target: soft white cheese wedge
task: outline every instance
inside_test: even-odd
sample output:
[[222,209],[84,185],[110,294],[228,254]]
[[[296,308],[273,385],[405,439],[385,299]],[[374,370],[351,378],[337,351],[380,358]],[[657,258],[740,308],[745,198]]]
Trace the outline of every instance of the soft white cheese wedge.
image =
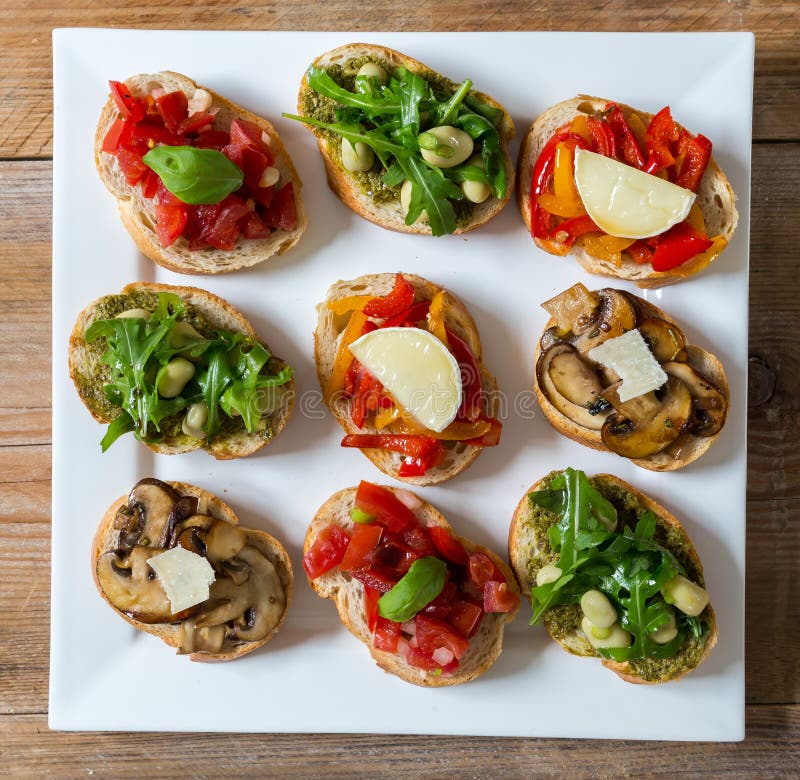
[[589,351],[588,356],[593,360],[615,371],[623,382],[618,390],[619,399],[623,403],[660,387],[669,379],[648,347],[638,329],[633,329],[618,337],[610,339]]
[[599,154],[576,148],[575,153],[575,180],[578,192],[589,216],[603,231],[612,236],[635,239],[651,237],[660,234],[686,218],[696,197],[695,193],[665,180]]
[[182,547],[175,547],[149,559],[148,563],[156,573],[171,605],[174,614],[203,602],[209,598],[209,587],[215,580],[214,571],[207,559]]
[[357,339],[349,347],[350,353],[389,391],[401,408],[430,430],[440,432],[454,420],[461,404],[462,392],[459,364],[445,345],[430,332],[416,328],[392,327],[373,331]]

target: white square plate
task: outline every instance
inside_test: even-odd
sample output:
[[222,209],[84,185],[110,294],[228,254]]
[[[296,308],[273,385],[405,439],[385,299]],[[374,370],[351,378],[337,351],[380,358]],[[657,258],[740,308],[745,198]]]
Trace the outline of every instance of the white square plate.
[[[55,130],[53,264],[53,478],[50,726],[57,729],[178,731],[353,732],[717,740],[744,738],[744,601],[749,183],[754,39],[751,34],[573,34],[569,33],[407,34],[176,32],[77,29],[54,33]],[[429,690],[409,685],[377,669],[363,646],[342,627],[332,604],[311,593],[299,563],[308,520],[331,492],[364,479],[387,481],[358,451],[339,448],[340,429],[320,403],[311,350],[316,307],[331,282],[365,273],[399,270],[423,274],[464,298],[478,322],[487,362],[507,397],[503,442],[453,482],[420,491],[466,536],[503,552],[512,511],[528,486],[551,469],[571,465],[593,473],[610,470],[642,489],[682,518],[702,558],[720,629],[719,645],[700,669],[678,684],[645,687],[625,684],[595,661],[573,658],[527,623],[527,605],[506,632],[505,650],[491,671],[468,685]],[[294,110],[299,79],[315,55],[357,39],[396,47],[458,81],[467,77],[510,109],[520,137],[532,119],[549,105],[579,93],[597,94],[655,112],[666,104],[683,124],[710,137],[738,196],[739,227],[730,247],[710,269],[684,283],[645,295],[682,322],[691,341],[713,350],[726,366],[733,399],[728,422],[717,444],[701,461],[679,473],[649,473],[616,456],[593,452],[558,435],[541,416],[531,393],[534,345],[547,318],[539,303],[577,281],[598,287],[608,283],[535,248],[512,201],[496,220],[468,236],[433,239],[387,232],[355,216],[329,192],[314,139],[307,130],[279,113]],[[92,139],[109,80],[167,69],[184,73],[274,122],[300,171],[310,228],[294,251],[245,272],[190,279],[161,269],[138,253],[94,169]],[[286,431],[268,448],[245,460],[218,463],[202,452],[175,457],[157,456],[128,436],[100,455],[102,430],[82,407],[68,377],[65,345],[76,314],[91,300],[140,279],[206,287],[239,307],[273,348],[295,366],[300,401]],[[264,528],[283,540],[295,564],[296,594],[286,624],[269,646],[232,664],[195,664],[116,617],[95,592],[89,564],[91,536],[108,504],[146,475],[197,483],[231,502],[243,524]]]

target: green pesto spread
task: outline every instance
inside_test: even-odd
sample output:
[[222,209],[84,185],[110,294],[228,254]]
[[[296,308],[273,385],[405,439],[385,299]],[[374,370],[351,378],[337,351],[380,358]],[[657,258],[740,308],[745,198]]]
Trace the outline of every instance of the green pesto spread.
[[[110,380],[110,368],[102,360],[106,347],[106,339],[100,338],[90,343],[84,341],[81,346],[85,359],[81,369],[88,367],[88,372],[78,370],[74,379],[80,396],[96,418],[108,423],[120,415],[121,409],[109,401],[102,387]],[[105,319],[112,319],[124,311],[139,308],[152,312],[157,306],[158,294],[139,290],[124,294],[116,294],[105,296],[94,304],[92,322]],[[157,438],[171,446],[197,446],[197,439],[182,432],[183,412],[166,418],[161,423],[161,435]],[[218,329],[212,325],[189,303],[184,300],[185,310],[180,316],[180,321],[187,322],[204,337],[210,339],[216,337]],[[248,433],[241,418],[220,414],[220,428],[211,442],[218,439]],[[269,417],[265,416],[261,421],[258,434],[266,439],[273,438]],[[287,364],[272,357],[267,364],[269,372],[275,375]]]
[[[709,607],[699,616],[704,632],[699,638],[688,632],[683,645],[674,657],[661,659],[655,658],[632,659],[628,663],[636,675],[647,681],[670,679],[677,673],[695,668],[703,655],[710,628]],[[529,504],[528,514],[525,523],[534,527],[538,553],[535,559],[529,559],[527,563],[527,583],[535,584],[536,572],[546,564],[557,562],[559,555],[550,546],[547,529],[558,522],[558,516],[540,506]],[[689,541],[680,528],[669,525],[658,516],[654,541],[670,551],[686,570],[686,577],[705,588],[705,580],[694,556]],[[618,514],[618,532],[627,526],[633,529],[639,517],[648,509],[636,496],[610,480],[598,476],[588,480],[616,509]],[[541,619],[550,634],[556,639],[562,639],[580,629],[582,614],[579,604],[565,604],[550,608]],[[560,471],[549,473],[541,482],[538,489],[547,490]],[[589,645],[589,654],[598,655]]]
[[[370,171],[354,172],[345,169],[347,174],[356,182],[360,190],[378,204],[399,201],[401,186],[389,187],[383,181],[384,170],[377,155]],[[319,94],[309,86],[302,90],[298,103],[300,114],[325,122],[332,123],[336,122],[336,101]],[[367,62],[378,64],[391,74],[393,68],[388,62],[369,56],[348,59],[342,64],[326,66],[326,72],[338,85],[354,92],[356,73]],[[428,68],[416,72],[425,79],[438,99],[447,99],[453,95],[459,86],[453,82]],[[326,140],[326,152],[337,165],[344,168],[341,159],[341,136],[324,128],[315,128],[315,132]],[[466,199],[451,201],[456,217],[457,227],[463,227],[471,221],[476,205]],[[470,91],[470,96],[485,99],[480,93]]]

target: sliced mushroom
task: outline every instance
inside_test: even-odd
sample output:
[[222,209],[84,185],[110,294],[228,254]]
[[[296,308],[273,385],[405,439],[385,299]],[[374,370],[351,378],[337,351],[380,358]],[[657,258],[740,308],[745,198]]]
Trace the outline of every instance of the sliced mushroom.
[[178,654],[198,652],[219,653],[224,642],[226,631],[225,624],[202,628],[196,628],[193,617],[181,622],[180,628]]
[[143,513],[137,509],[135,511],[130,509],[127,504],[123,504],[119,508],[114,520],[113,527],[117,532],[112,542],[113,546],[121,551],[126,552],[133,548],[141,535],[143,523]]
[[540,340],[540,348],[542,352],[544,352],[557,343],[562,340],[557,327],[553,326],[545,330]]
[[678,327],[660,318],[648,318],[638,324],[637,328],[648,345],[656,360],[660,363],[674,360],[686,346],[686,340],[684,335]]
[[571,346],[565,350],[558,350],[549,361],[549,375],[557,391],[569,401],[587,409],[594,414],[608,407],[608,401],[601,397],[603,389],[596,374]]
[[602,395],[604,399],[613,406],[616,412],[627,419],[631,420],[634,424],[639,425],[649,422],[658,412],[662,406],[662,402],[658,400],[655,390],[622,402],[619,398],[618,391],[622,384],[621,380],[603,390]]
[[145,478],[136,484],[129,495],[128,506],[132,512],[140,512],[143,519],[141,534],[137,541],[139,545],[162,548],[167,546],[169,535],[169,520],[174,505],[181,498],[168,484],[153,478]]
[[717,387],[700,374],[689,363],[675,362],[667,362],[662,365],[663,370],[669,375],[677,378],[687,386],[692,397],[692,412],[690,422],[690,429],[693,434],[703,437],[713,436],[721,430],[725,422],[727,411],[727,400]]
[[97,579],[105,595],[115,608],[135,619],[147,623],[157,623],[172,622],[190,615],[196,608],[185,610],[177,614],[173,614],[169,601],[155,573],[149,565],[147,560],[165,551],[159,548],[136,546],[126,557],[120,558],[116,552],[107,552],[99,557],[97,563]]
[[182,531],[175,541],[174,546],[179,546],[201,556],[206,557],[206,545],[205,540],[206,536],[206,532],[196,527],[190,527]]
[[216,520],[209,530],[206,538],[207,556],[212,563],[228,560],[237,556],[247,542],[246,533],[235,526],[222,520]]
[[232,621],[244,613],[251,603],[249,588],[237,586],[232,580],[226,577],[218,577],[210,587],[209,599],[203,605],[195,620],[195,625],[202,628],[225,623]]
[[609,288],[605,288],[597,292],[600,302],[590,323],[573,341],[576,348],[581,354],[585,354],[598,345],[612,338],[616,338],[625,332],[634,328],[636,324],[636,315],[632,303],[626,294],[622,291]]
[[220,568],[224,574],[232,579],[236,585],[242,585],[248,578],[250,574],[250,569],[245,563],[238,559],[221,561]]
[[176,523],[172,528],[170,534],[169,547],[174,546],[178,538],[187,530],[193,528],[203,531],[208,531],[215,521],[213,517],[203,514],[192,514]]
[[553,298],[546,301],[540,305],[556,320],[556,329],[559,335],[564,335],[570,332],[576,335],[583,333],[591,324],[600,302],[596,294],[587,290],[583,284],[577,283]]
[[687,386],[674,376],[670,376],[664,387],[656,393],[663,398],[661,406],[651,418],[638,424],[618,413],[611,414],[606,420],[601,431],[602,442],[612,451],[627,458],[642,458],[658,453],[674,442],[687,426],[692,412],[692,397]]
[[196,497],[188,496],[181,496],[173,505],[168,518],[168,527],[167,531],[169,540],[174,539],[174,532],[177,525],[187,518],[197,514],[198,500]]
[[[598,380],[596,385],[588,389],[590,380],[583,372],[579,365],[586,366],[573,347],[565,343],[558,343],[542,354],[537,362],[537,377],[540,389],[557,410],[577,424],[592,430],[600,430],[606,417],[608,404],[596,405],[599,393],[602,389]],[[553,361],[558,359],[561,364],[561,370],[566,371],[570,365],[582,375],[568,391],[573,398],[581,398],[583,402],[589,402],[588,405],[580,405],[562,394],[556,386],[554,379]],[[559,380],[565,388],[569,383],[565,377],[560,376]],[[583,380],[585,383],[583,393],[578,392]],[[591,396],[592,389],[597,391],[596,396]]]

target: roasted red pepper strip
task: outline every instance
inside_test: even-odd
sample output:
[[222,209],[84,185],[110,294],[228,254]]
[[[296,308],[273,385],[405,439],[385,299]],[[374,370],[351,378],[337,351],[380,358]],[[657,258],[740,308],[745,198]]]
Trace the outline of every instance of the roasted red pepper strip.
[[653,254],[652,265],[654,271],[668,271],[681,265],[712,246],[713,242],[690,226],[687,222],[682,222],[660,236]]
[[625,251],[629,253],[634,262],[640,265],[652,263],[653,251],[645,239],[638,240]]
[[393,317],[409,308],[413,302],[414,294],[414,288],[402,275],[397,273],[393,290],[385,296],[371,300],[362,309],[363,313],[370,317],[383,318]]
[[430,305],[430,301],[423,301],[413,305],[396,315],[385,320],[381,327],[393,327],[413,325],[425,319],[426,319]]
[[465,444],[476,446],[494,446],[498,445],[501,437],[503,427],[501,422],[495,418],[490,420],[491,425],[490,429],[480,437],[466,441]]
[[370,448],[384,449],[399,452],[412,458],[422,458],[436,448],[438,441],[431,437],[412,434],[348,434],[341,440],[341,446],[345,447]]
[[670,109],[667,105],[653,117],[647,128],[646,134],[648,157],[645,168],[646,172],[654,174],[663,169],[675,164],[675,158],[670,148],[679,139],[680,129],[671,116]]
[[430,468],[434,468],[441,464],[446,457],[446,450],[444,446],[440,441],[436,441],[435,447],[425,456],[403,461],[398,470],[398,475],[402,477],[420,476],[424,476]]
[[642,170],[645,165],[644,155],[619,106],[615,104],[610,104],[606,107],[605,114],[606,120],[613,133],[615,139],[618,157],[622,162]]
[[700,133],[694,137],[684,129],[679,137],[677,147],[678,155],[683,157],[683,161],[675,181],[677,185],[688,189],[692,191],[696,191],[704,174],[711,156],[712,148],[712,142]]
[[614,133],[610,125],[594,117],[587,117],[587,124],[591,139],[593,151],[604,156],[616,159],[617,155],[616,141]]
[[477,360],[466,342],[450,330],[446,328],[446,332],[451,352],[459,364],[462,384],[462,401],[457,416],[472,421],[476,420],[481,414],[482,408],[482,384],[480,371]]
[[[376,378],[362,367],[360,367],[360,380],[354,394],[350,408],[351,418],[356,427],[362,428],[367,415],[371,412],[376,411],[383,391],[383,386]],[[347,377],[344,384],[347,386]]]
[[566,220],[555,227],[549,237],[568,249],[573,246],[578,237],[587,233],[596,232],[602,232],[600,228],[587,215],[571,218]]

